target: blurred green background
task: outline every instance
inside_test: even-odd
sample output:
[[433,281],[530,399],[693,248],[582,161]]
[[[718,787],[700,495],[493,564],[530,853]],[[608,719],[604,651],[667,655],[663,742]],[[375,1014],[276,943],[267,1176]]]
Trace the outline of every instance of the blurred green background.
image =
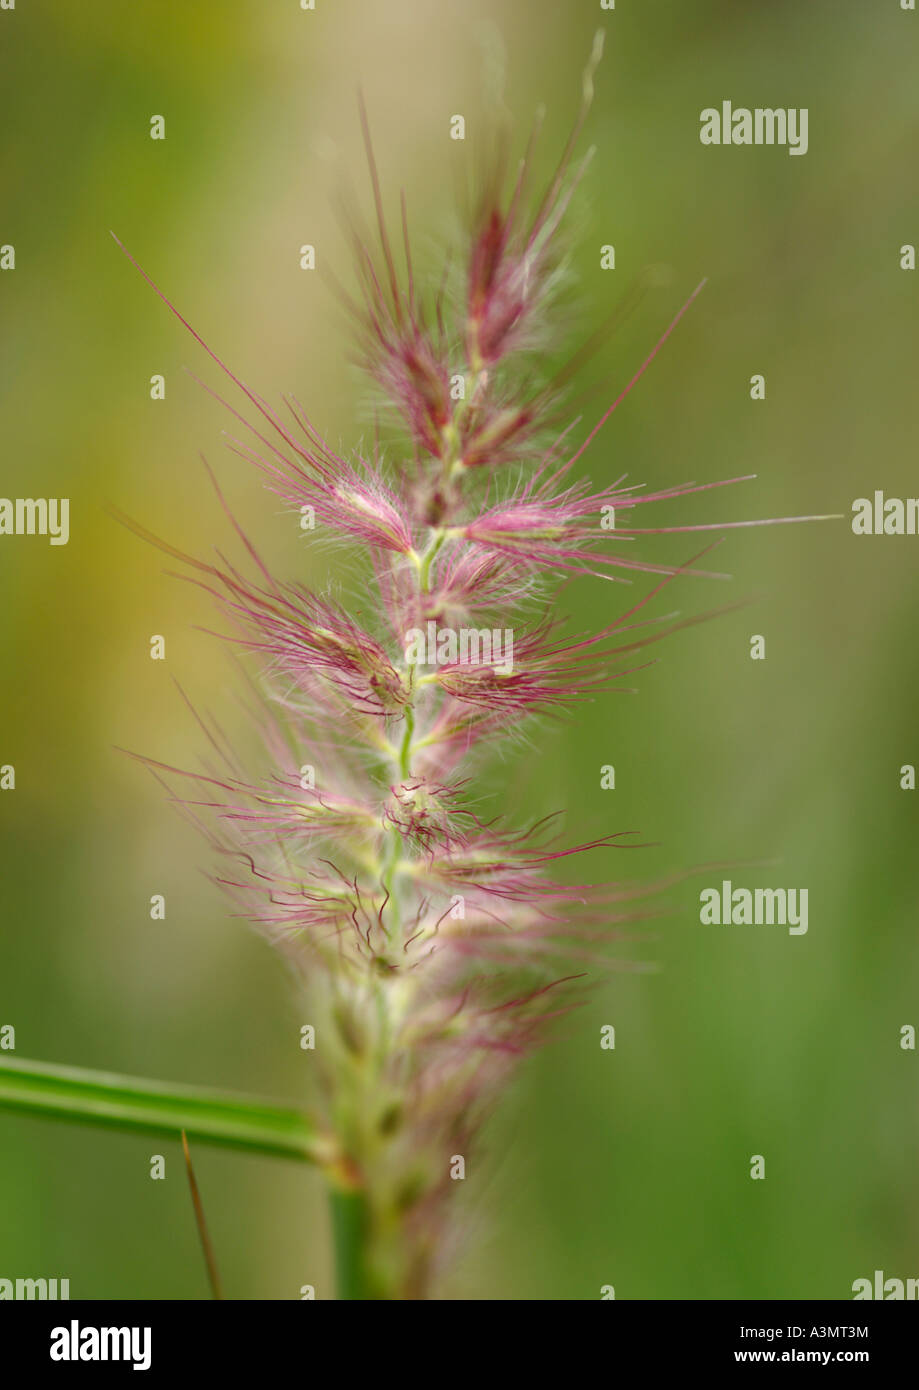
[[[280,573],[322,584],[330,557],[312,554],[255,476],[222,445],[227,416],[181,369],[185,364],[222,390],[216,370],[114,246],[112,229],[234,369],[266,398],[293,391],[333,443],[351,449],[369,424],[366,390],[348,366],[348,324],[327,282],[298,268],[301,243],[345,280],[349,263],[333,201],[346,181],[366,195],[355,101],[364,88],[389,209],[404,186],[422,259],[434,266],[456,224],[454,189],[487,144],[500,80],[520,150],[539,102],[548,110],[536,164],[547,176],[570,128],[593,30],[603,22],[608,43],[585,141],[598,149],[567,228],[580,301],[575,338],[590,331],[647,265],[669,268],[583,378],[607,383],[585,408],[591,420],[626,382],[672,314],[703,274],[709,287],[583,461],[594,479],[663,486],[756,472],[759,480],[655,510],[655,524],[848,511],[860,494],[916,494],[916,276],[898,268],[900,244],[919,241],[916,80],[919,16],[879,3],[622,0],[612,14],[585,0],[317,0],[313,13],[288,0],[198,6],[154,0],[69,7],[35,2],[0,13],[2,147],[0,242],[16,245],[16,271],[0,274],[4,496],[70,496],[71,543],[3,539],[0,763],[16,764],[17,790],[0,794],[0,1024],[14,1023],[19,1056],[297,1098],[310,1095],[310,1055],[297,1047],[302,1008],[282,963],[236,919],[204,876],[208,854],[121,746],[193,766],[201,740],[173,683],[241,729],[226,650],[194,626],[212,620],[204,598],[166,575],[163,557],[107,518],[110,502],[196,553],[230,539],[197,455],[208,455],[233,505]],[[619,1298],[846,1298],[861,1275],[919,1275],[917,1053],[899,1049],[899,1028],[919,1022],[915,795],[899,789],[899,766],[917,761],[916,538],[855,538],[846,522],[734,532],[717,553],[731,584],[687,578],[665,604],[696,612],[742,596],[755,603],[663,643],[632,694],[605,695],[493,772],[494,787],[519,811],[565,807],[571,841],[631,828],[658,847],[590,862],[591,871],[651,878],[712,861],[777,861],[775,868],[734,870],[735,882],[808,887],[811,929],[796,939],[777,928],[700,927],[697,878],[669,894],[670,912],[621,953],[652,968],[612,974],[525,1072],[484,1136],[487,1160],[464,1190],[469,1238],[441,1294],[469,1298],[593,1298],[610,1282]],[[69,1276],[73,1297],[205,1298],[206,1285],[178,1148],[0,1114],[0,1276]],[[228,1294],[242,1298],[296,1298],[302,1283],[332,1296],[328,1222],[319,1180],[299,1167],[200,1150],[197,1171]],[[810,152],[701,146],[698,113],[722,102],[810,109]],[[605,624],[636,592],[580,579],[565,596],[577,628]],[[167,1152],[167,1182],[149,1180],[150,1153]],[[166,635],[168,661],[149,661],[150,634]],[[466,144],[447,139],[453,113],[467,117]],[[687,559],[694,538],[670,537],[667,555]],[[598,270],[601,244],[616,245],[617,270]],[[149,920],[149,896],[166,894],[166,921]],[[750,634],[766,636],[767,660],[749,660]],[[600,764],[616,765],[616,791],[600,790]],[[767,400],[750,401],[749,378],[766,375]],[[750,1155],[766,1157],[766,1181],[750,1181]],[[600,1051],[603,1023],[616,1025],[616,1051]],[[152,374],[166,375],[166,400],[149,399]],[[148,138],[154,114],[166,117],[166,141]]]

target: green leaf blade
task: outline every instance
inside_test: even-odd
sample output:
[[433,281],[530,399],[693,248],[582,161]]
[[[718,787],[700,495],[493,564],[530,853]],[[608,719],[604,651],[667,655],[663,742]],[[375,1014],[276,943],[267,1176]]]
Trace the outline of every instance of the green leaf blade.
[[182,1129],[196,1141],[274,1156],[326,1164],[334,1159],[329,1143],[306,1114],[295,1109],[222,1092],[31,1061],[0,1059],[0,1109],[163,1137],[180,1138]]

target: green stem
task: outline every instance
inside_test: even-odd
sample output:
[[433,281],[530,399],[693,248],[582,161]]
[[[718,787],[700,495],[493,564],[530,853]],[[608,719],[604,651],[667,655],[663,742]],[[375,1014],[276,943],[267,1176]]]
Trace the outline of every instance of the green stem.
[[368,1216],[365,1197],[361,1192],[343,1191],[332,1188],[330,1196],[338,1298],[342,1300],[367,1300],[375,1297],[365,1264]]
[[422,556],[419,571],[419,592],[423,595],[429,593],[431,569],[433,562],[443,545],[446,537],[444,533],[440,532],[435,537]]
[[0,1109],[160,1136],[180,1138],[183,1128],[196,1141],[331,1166],[336,1155],[331,1142],[320,1134],[308,1116],[297,1110],[220,1092],[29,1061],[0,1059]]
[[[388,909],[392,923],[393,933],[397,938],[401,930],[401,915],[398,890],[396,884],[396,871],[404,851],[404,840],[398,829],[391,827],[383,871],[382,880],[389,899]],[[415,722],[413,706],[408,705],[405,710],[405,730],[397,759],[394,759],[398,776],[405,782],[410,778],[412,744]],[[387,928],[387,935],[391,934]]]
[[411,776],[411,761],[412,741],[415,724],[413,707],[408,706],[405,711],[405,730],[400,750],[399,760],[401,777],[407,781]]

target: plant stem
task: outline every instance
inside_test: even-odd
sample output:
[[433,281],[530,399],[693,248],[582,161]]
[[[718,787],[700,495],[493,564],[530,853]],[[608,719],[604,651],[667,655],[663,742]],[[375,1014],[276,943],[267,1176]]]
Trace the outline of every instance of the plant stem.
[[440,531],[434,537],[422,556],[418,574],[419,582],[419,593],[423,596],[429,593],[430,587],[431,570],[433,562],[443,545],[446,538],[444,531]]
[[342,1300],[367,1300],[377,1296],[372,1290],[365,1263],[368,1216],[365,1196],[362,1192],[344,1191],[332,1188],[330,1198],[336,1271],[337,1297]]
[[411,762],[412,740],[415,722],[413,707],[409,706],[405,712],[405,729],[399,757],[399,770],[403,780],[408,780],[411,776]]

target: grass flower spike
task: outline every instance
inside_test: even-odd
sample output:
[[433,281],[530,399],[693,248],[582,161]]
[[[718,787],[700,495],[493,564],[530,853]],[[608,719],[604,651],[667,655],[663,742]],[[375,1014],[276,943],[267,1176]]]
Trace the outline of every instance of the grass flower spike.
[[[335,599],[273,576],[234,518],[246,565],[204,561],[165,547],[222,611],[221,630],[253,663],[263,766],[247,771],[217,729],[204,719],[210,762],[201,773],[149,762],[214,848],[218,879],[235,904],[285,955],[302,978],[311,1024],[347,1295],[395,1299],[430,1297],[460,1227],[461,1172],[475,1171],[477,1131],[514,1069],[578,1000],[586,970],[640,913],[636,902],[652,890],[568,872],[566,862],[634,843],[628,834],[605,834],[573,847],[561,840],[553,818],[515,825],[511,814],[485,816],[475,782],[481,763],[540,717],[562,713],[647,664],[646,649],[682,623],[652,617],[655,599],[703,558],[663,565],[639,554],[644,534],[715,529],[702,526],[631,528],[637,509],[705,489],[695,485],[644,492],[624,482],[596,488],[574,472],[589,443],[653,360],[657,347],[578,448],[559,424],[566,381],[539,379],[560,269],[558,230],[587,160],[574,161],[601,47],[592,54],[576,125],[546,188],[532,189],[532,142],[515,178],[505,178],[500,160],[484,181],[462,259],[465,284],[456,292],[449,273],[425,286],[414,266],[404,200],[394,234],[386,214],[362,109],[376,215],[374,238],[354,225],[351,236],[359,293],[348,303],[358,329],[361,362],[399,421],[402,442],[344,460],[328,446],[296,400],[280,414],[228,372],[243,395],[235,447],[288,507],[314,509],[318,535],[341,542]],[[570,633],[558,608],[558,582],[572,575],[655,578],[601,633]]]

